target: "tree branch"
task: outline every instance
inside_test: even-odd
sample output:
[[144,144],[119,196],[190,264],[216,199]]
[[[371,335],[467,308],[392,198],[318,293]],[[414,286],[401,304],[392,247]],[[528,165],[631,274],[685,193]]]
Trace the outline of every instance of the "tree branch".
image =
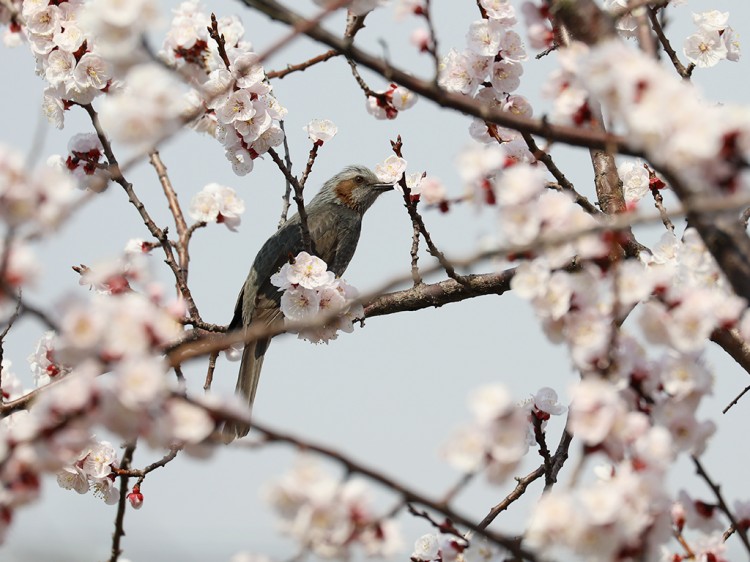
[[[619,153],[642,157],[642,152],[628,145],[625,139],[617,135],[573,127],[549,124],[545,119],[534,119],[525,117],[480,103],[470,97],[448,92],[435,86],[433,81],[420,79],[374,56],[355,47],[347,40],[338,38],[317,25],[308,25],[302,33],[313,39],[329,46],[348,58],[438,104],[498,125],[576,146],[602,149],[609,147]],[[265,14],[272,19],[298,28],[311,22],[274,0],[239,0],[244,4]]]

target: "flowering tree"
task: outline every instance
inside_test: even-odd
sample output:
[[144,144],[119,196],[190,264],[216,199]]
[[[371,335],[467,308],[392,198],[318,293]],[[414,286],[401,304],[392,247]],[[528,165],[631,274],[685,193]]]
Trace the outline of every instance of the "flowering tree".
[[[273,0],[242,0],[236,7],[286,26],[270,46],[255,48],[238,16],[208,13],[196,0],[179,4],[165,32],[157,30],[161,6],[150,0],[1,0],[0,15],[6,46],[31,50],[44,85],[42,108],[50,123],[62,130],[69,115],[86,116],[88,131],[71,135],[65,152],[36,165],[10,146],[0,147],[0,218],[5,229],[0,252],[0,356],[26,317],[44,332],[25,367],[2,360],[0,407],[0,536],[12,535],[14,516],[43,495],[43,476],[54,475],[62,488],[99,496],[114,507],[110,561],[121,559],[129,512],[148,501],[144,492],[154,470],[179,472],[183,456],[206,460],[225,446],[219,434],[224,423],[252,423],[251,435],[229,446],[239,448],[281,443],[308,453],[264,488],[283,530],[297,542],[301,555],[348,559],[359,551],[374,557],[409,554],[415,562],[466,560],[727,560],[728,547],[749,554],[750,499],[729,496],[702,457],[718,430],[716,413],[698,413],[717,377],[703,357],[712,344],[750,373],[750,240],[746,234],[750,207],[745,171],[750,144],[750,113],[745,106],[708,102],[691,82],[695,73],[740,60],[739,46],[727,13],[712,10],[692,14],[693,29],[679,53],[665,35],[671,18],[691,18],[680,0],[548,0],[544,1],[478,0],[458,8],[471,13],[464,44],[444,46],[431,0],[316,0],[305,16]],[[563,346],[578,377],[565,401],[553,373],[521,402],[501,383],[470,389],[471,418],[443,441],[442,457],[462,474],[447,492],[429,494],[383,470],[314,440],[269,427],[230,393],[211,391],[216,368],[250,342],[289,332],[316,343],[333,341],[343,331],[365,338],[364,320],[512,292],[529,304],[546,339]],[[400,277],[374,279],[375,290],[359,292],[310,251],[294,255],[271,277],[285,322],[236,330],[206,321],[193,279],[206,273],[191,267],[191,242],[216,224],[237,232],[246,208],[244,193],[213,181],[193,195],[186,209],[158,150],[187,129],[212,138],[227,156],[210,164],[231,169],[238,179],[272,169],[284,185],[279,229],[296,209],[303,244],[311,250],[307,220],[308,180],[326,158],[340,128],[355,129],[391,151],[374,169],[380,181],[395,184],[412,230]],[[113,189],[123,191],[145,230],[109,261],[74,267],[83,288],[55,306],[37,305],[27,292],[42,275],[38,247],[80,216],[80,210]],[[283,78],[299,74],[315,96],[334,95],[314,79],[321,67],[345,60],[341,80],[351,81],[366,97],[354,124],[305,115],[309,151],[302,171],[295,174]],[[452,186],[424,166],[409,167],[410,136],[397,125],[419,98],[462,120],[461,150],[446,139],[430,147],[432,159],[449,162],[463,186]],[[463,255],[447,256],[427,225],[468,205],[497,221],[494,235]],[[419,78],[386,49],[382,56],[361,45],[375,17],[409,22],[411,50],[427,60],[428,73]],[[134,166],[147,158],[158,178],[174,227],[164,227],[129,178]],[[525,72],[540,63],[555,65],[543,88],[548,101],[537,119],[523,90]],[[498,497],[486,493],[483,514],[456,508],[457,497],[482,476],[494,487],[517,483]],[[687,459],[709,490],[676,489],[670,470]],[[521,533],[509,533],[499,517],[521,499],[531,501]],[[304,35],[329,49],[306,60],[295,59],[295,41]],[[567,179],[562,163],[594,170],[591,185]],[[384,510],[371,498],[371,485],[396,499]],[[141,465],[135,447],[157,451],[156,461]],[[559,145],[578,147],[577,160],[552,154]],[[398,529],[406,517],[422,528],[411,538]],[[343,466],[344,477],[326,470],[320,458]],[[662,228],[658,238],[639,232],[642,223]],[[236,554],[234,561],[266,559],[258,552]],[[284,60],[285,69],[271,70],[270,60]],[[529,472],[522,465],[531,458],[539,465]],[[747,386],[723,411],[739,404]],[[327,18],[344,25],[329,32]]]

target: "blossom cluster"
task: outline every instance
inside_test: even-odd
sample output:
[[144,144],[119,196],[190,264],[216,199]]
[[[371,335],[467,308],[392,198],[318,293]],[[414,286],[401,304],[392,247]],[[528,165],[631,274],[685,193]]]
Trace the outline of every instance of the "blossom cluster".
[[739,42],[733,29],[728,25],[729,13],[716,10],[693,14],[693,21],[698,28],[697,32],[686,39],[683,50],[687,58],[699,68],[712,67],[722,60],[737,62],[740,57],[740,49]]
[[[573,388],[568,431],[585,444],[587,455],[603,457],[607,467],[599,472],[598,482],[572,490],[556,490],[546,495],[534,509],[526,536],[529,545],[546,552],[562,545],[581,555],[610,559],[635,550],[651,558],[671,536],[671,513],[673,503],[665,484],[667,469],[679,453],[702,454],[716,428],[713,422],[697,418],[701,401],[712,392],[713,375],[701,356],[710,335],[717,328],[738,327],[745,338],[750,324],[744,303],[728,289],[709,253],[694,230],[688,228],[680,239],[668,231],[650,253],[609,266],[596,261],[573,272],[551,267],[547,255],[521,262],[511,285],[518,295],[531,301],[549,340],[567,344],[573,361],[585,378]],[[614,334],[613,319],[629,311],[643,340],[652,346],[647,350],[638,337],[622,327]],[[573,524],[564,523],[572,513],[587,513]],[[605,528],[609,529],[607,541],[600,540]]]
[[119,464],[116,450],[108,441],[92,441],[91,445],[80,454],[75,463],[64,467],[57,475],[57,482],[63,489],[71,489],[80,494],[85,494],[90,490],[108,504],[113,504],[117,502],[119,497],[119,490],[115,484],[115,472]]
[[[568,193],[547,188],[546,173],[541,166],[512,162],[494,179],[493,194],[498,206],[500,232],[503,240],[515,245],[526,245],[540,239],[551,242],[534,251],[547,260],[547,265],[552,268],[563,267],[574,255],[583,258],[600,258],[608,255],[609,247],[600,233],[594,232],[598,224],[596,219],[579,207]],[[500,147],[495,147],[494,152],[500,151]]]
[[[480,3],[487,17],[472,23],[467,34],[467,48],[461,51],[453,49],[440,61],[439,85],[447,91],[471,96],[482,105],[529,117],[534,113],[526,97],[513,93],[519,88],[523,69],[522,63],[528,57],[519,34],[511,28],[517,23],[514,7],[506,0],[481,0]],[[519,132],[492,124],[475,118],[468,129],[473,139],[488,144],[502,144],[508,157],[520,160],[532,160],[528,149]],[[524,7],[530,29],[539,23],[535,6]]]
[[[82,493],[91,488],[108,502],[116,501],[117,493],[113,471],[117,465],[115,452],[109,444],[93,442],[91,436],[96,427],[102,427],[128,441],[142,436],[155,449],[183,446],[189,451],[206,456],[202,444],[216,428],[215,411],[231,410],[238,417],[247,413],[233,402],[221,403],[210,397],[187,400],[168,376],[168,367],[162,355],[165,347],[176,342],[183,332],[177,319],[183,312],[181,307],[171,308],[160,303],[160,291],[150,283],[143,266],[144,254],[132,253],[119,260],[81,269],[82,283],[97,289],[86,299],[67,298],[59,319],[59,332],[46,332],[28,361],[38,386],[50,385],[36,397],[30,408],[7,415],[0,424],[0,481],[7,492],[0,497],[0,535],[4,532],[15,509],[35,499],[39,492],[42,473],[58,473],[59,484]],[[6,400],[23,399],[25,392],[5,361],[2,375],[3,395]],[[129,497],[134,506],[143,500],[139,490],[132,490]],[[144,284],[147,293],[135,292],[135,283]]]
[[61,129],[64,122],[63,111],[73,104],[88,104],[112,86],[113,72],[111,65],[96,49],[96,41],[81,23],[80,18],[84,4],[82,0],[62,2],[38,0],[22,2],[22,24],[17,22],[36,59],[37,71],[48,83],[44,97],[43,107],[48,119]]
[[490,385],[476,390],[470,397],[470,408],[474,416],[473,422],[457,431],[443,447],[443,455],[450,464],[466,473],[483,470],[489,482],[496,484],[500,484],[512,476],[531,446],[536,443],[534,421],[538,421],[540,430],[544,430],[547,421],[551,415],[559,415],[565,412],[566,408],[558,403],[555,391],[550,388],[542,388],[531,399],[519,404],[514,402],[506,388],[501,385]]
[[349,479],[343,482],[327,473],[309,457],[302,457],[292,469],[267,487],[266,499],[279,515],[283,532],[290,535],[302,546],[321,558],[332,558],[349,559],[355,547],[361,548],[365,555],[382,559],[398,552],[402,546],[401,536],[395,521],[378,517],[374,512],[369,490],[361,480]]
[[223,38],[223,52],[219,51],[218,43],[208,35],[211,22],[209,15],[201,11],[197,1],[184,2],[175,10],[171,27],[163,44],[161,54],[170,65],[174,65],[196,89],[189,96],[195,119],[192,124],[196,129],[211,133],[222,143],[227,157],[237,175],[244,175],[252,171],[254,159],[281,143],[284,135],[278,123],[287,113],[272,94],[272,88],[265,77],[265,72],[250,44],[244,38],[244,28],[237,17],[223,17],[218,20],[218,32]]
[[316,343],[326,343],[337,338],[339,330],[350,334],[353,330],[353,323],[356,319],[365,317],[362,305],[354,303],[359,295],[357,290],[341,278],[337,278],[333,272],[327,270],[327,264],[321,259],[303,251],[298,254],[291,263],[285,263],[278,272],[271,277],[271,283],[283,292],[280,302],[280,308],[286,323],[294,323],[312,321],[319,315],[326,318],[325,323],[313,328],[301,330],[298,337]]
[[[587,106],[586,97],[589,93],[606,109],[614,120],[625,127],[629,144],[645,153],[655,166],[668,166],[689,189],[696,193],[712,193],[717,188],[723,192],[735,192],[742,187],[741,165],[747,158],[750,133],[750,122],[746,109],[729,105],[719,106],[709,104],[700,98],[697,89],[642,53],[615,39],[590,48],[576,42],[560,54],[563,71],[553,81],[559,85],[554,90],[561,93],[556,103],[558,118],[567,113],[567,119],[580,123],[577,118]],[[626,71],[613,70],[612,60],[620,61],[618,68]],[[569,102],[560,105],[566,96]]]
[[57,163],[53,161],[37,166],[33,171],[29,171],[24,158],[19,152],[0,145],[0,218],[10,227],[17,228],[23,225],[29,225],[46,230],[51,230],[57,227],[76,200],[76,183],[69,173]]

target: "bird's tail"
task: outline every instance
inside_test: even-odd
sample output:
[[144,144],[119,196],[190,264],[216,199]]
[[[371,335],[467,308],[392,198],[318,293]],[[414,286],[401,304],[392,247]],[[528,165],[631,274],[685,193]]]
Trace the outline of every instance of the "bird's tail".
[[[257,389],[264,357],[271,339],[259,339],[246,345],[243,352],[235,393],[247,399],[248,405],[252,408]],[[222,438],[225,443],[229,443],[235,439],[243,437],[249,433],[250,424],[235,422],[227,422],[222,429]]]

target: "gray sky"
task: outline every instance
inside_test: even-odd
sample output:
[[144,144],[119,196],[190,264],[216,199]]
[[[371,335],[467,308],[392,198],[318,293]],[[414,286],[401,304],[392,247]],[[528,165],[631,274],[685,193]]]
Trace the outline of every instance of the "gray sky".
[[[484,297],[437,309],[377,318],[328,345],[315,346],[288,336],[274,340],[267,355],[254,413],[259,420],[342,450],[437,499],[461,476],[439,458],[439,449],[454,428],[470,419],[465,398],[472,389],[491,382],[504,382],[519,400],[549,385],[563,396],[574,375],[564,350],[545,341],[530,307],[512,295]],[[261,499],[261,489],[277,475],[291,468],[296,452],[278,445],[251,451],[220,449],[208,463],[183,456],[145,479],[143,509],[126,514],[125,557],[132,561],[180,559],[186,561],[225,560],[241,549],[285,559],[295,553],[295,544],[275,531],[275,516]],[[469,142],[468,119],[423,100],[393,121],[374,121],[364,110],[365,101],[343,60],[336,59],[273,83],[277,97],[289,110],[286,127],[296,172],[303,167],[310,146],[302,127],[314,118],[330,118],[340,127],[337,137],[323,147],[307,186],[312,190],[344,166],[358,162],[372,167],[391,153],[388,141],[401,133],[410,173],[425,171],[442,179],[453,197],[463,192],[453,164],[456,154]],[[191,288],[205,321],[228,323],[236,297],[257,249],[277,227],[284,184],[270,158],[256,161],[254,171],[243,179],[234,175],[216,140],[185,131],[162,148],[162,156],[184,206],[209,181],[234,187],[247,205],[238,234],[215,225],[197,233],[191,248]],[[59,489],[53,478],[46,478],[41,502],[18,511],[6,543],[3,560],[38,560],[53,553],[56,560],[102,560],[109,554],[115,509],[95,498]],[[52,306],[67,296],[84,292],[70,266],[116,256],[130,237],[146,237],[147,231],[117,185],[113,185],[59,232],[36,248],[46,272],[38,287],[27,295],[32,302]],[[359,249],[344,277],[363,292],[409,271],[411,224],[397,194],[381,197],[365,218]],[[746,498],[744,459],[737,459],[737,439],[730,430],[743,421],[743,404],[721,419],[719,411],[747,384],[747,375],[719,353],[709,355],[717,376],[715,399],[704,404],[704,413],[720,425],[705,458],[707,468],[731,498]],[[0,66],[6,73],[0,84],[0,142],[28,152],[36,131],[43,86],[26,45],[13,50],[0,47]],[[446,214],[425,211],[425,221],[437,244],[449,257],[469,254],[483,237],[495,233],[493,212],[463,205]],[[382,38],[395,65],[428,76],[433,63],[410,46],[407,38],[417,21],[393,22],[392,9],[374,12],[356,42],[373,53],[382,53]],[[717,102],[746,102],[748,62],[744,59],[695,74],[694,80]],[[464,46],[465,29],[478,15],[473,2],[433,2],[441,52]],[[221,0],[210,3],[217,15],[240,14],[247,36],[260,52],[284,31],[236,2]],[[31,386],[26,360],[43,329],[32,320],[24,320],[7,341],[5,356],[13,361],[15,371]],[[160,225],[172,224],[154,171],[143,163],[127,175]],[[489,487],[480,478],[456,500],[459,510],[480,520],[513,486]],[[592,171],[585,151],[555,147],[553,154],[567,175],[585,195],[592,196]],[[43,123],[44,145],[37,159],[64,152],[69,136],[91,130],[81,110],[66,113],[66,127],[61,133]],[[681,17],[713,7],[730,11],[730,22],[742,39],[750,33],[750,10],[746,2],[692,2],[674,12]],[[519,93],[529,98],[540,116],[548,106],[539,91],[555,60],[527,61]],[[268,71],[302,61],[327,49],[300,38],[266,64]],[[494,528],[507,533],[522,529],[528,501],[539,497],[541,485],[530,488],[525,501],[497,520]],[[686,487],[699,496],[711,497],[683,460],[676,469],[675,488]],[[220,360],[213,389],[228,393],[233,390],[238,364]],[[402,516],[406,555],[417,537],[431,531],[424,521]],[[202,387],[205,365],[197,362],[185,371],[192,389]],[[690,21],[677,23],[670,35],[678,47],[691,30]],[[162,455],[140,446],[134,462],[139,468]],[[152,254],[153,269],[167,284],[170,280],[158,251]],[[386,510],[395,499],[374,486],[379,507]],[[539,456],[532,449],[518,475],[537,467]],[[556,443],[563,420],[550,422],[551,442]],[[364,71],[364,76],[375,90],[385,82]],[[342,30],[342,18],[332,18],[329,29]],[[175,2],[163,2],[165,22]],[[433,261],[422,251],[420,264]],[[310,1],[297,2],[312,13]],[[653,240],[654,229],[644,234],[646,240]],[[486,263],[476,271],[492,270]]]

